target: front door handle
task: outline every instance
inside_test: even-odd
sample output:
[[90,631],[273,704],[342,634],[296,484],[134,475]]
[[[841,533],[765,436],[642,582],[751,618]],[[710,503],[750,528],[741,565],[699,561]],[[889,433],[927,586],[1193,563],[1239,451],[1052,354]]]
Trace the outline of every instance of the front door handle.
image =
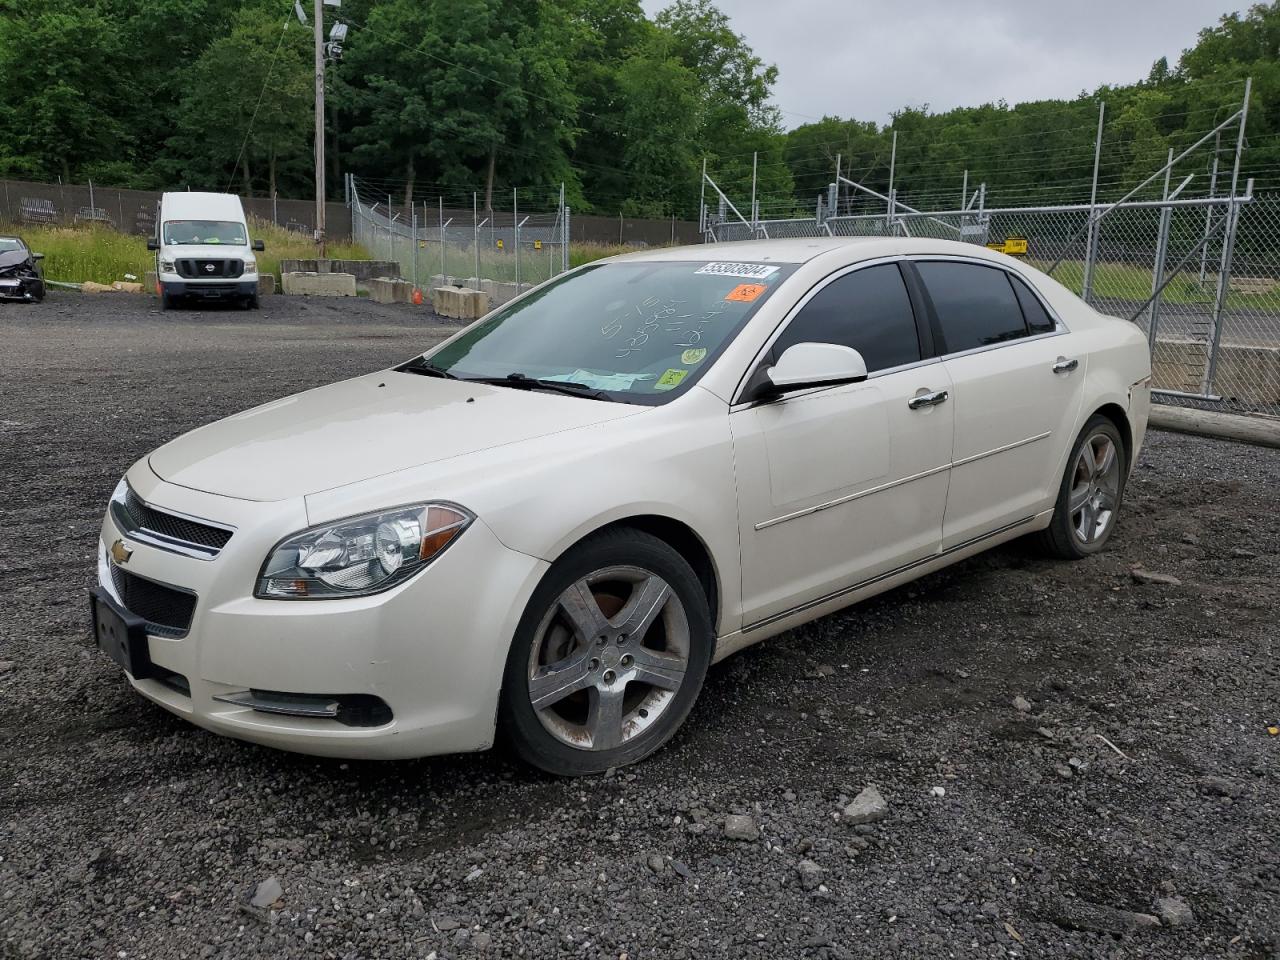
[[923,394],[912,398],[908,402],[909,408],[913,410],[920,409],[924,407],[937,405],[945,402],[948,398],[948,391],[942,390]]
[[1055,374],[1060,373],[1068,373],[1073,371],[1078,368],[1080,362],[1076,359],[1068,359],[1064,357],[1060,357],[1053,365],[1052,369]]

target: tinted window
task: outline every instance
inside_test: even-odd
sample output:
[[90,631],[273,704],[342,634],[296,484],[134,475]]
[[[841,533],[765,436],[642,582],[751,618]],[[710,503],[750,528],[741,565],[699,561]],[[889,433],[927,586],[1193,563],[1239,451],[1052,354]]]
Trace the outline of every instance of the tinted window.
[[935,261],[916,263],[933,303],[945,342],[946,352],[952,353],[990,345],[1027,336],[1027,329],[1019,304],[1004,271],[994,268],[964,263]]
[[1040,301],[1030,290],[1024,282],[1010,274],[1008,278],[1014,289],[1028,328],[1031,334],[1039,334],[1051,332],[1055,329],[1055,324]]
[[773,348],[774,358],[780,357],[787,347],[799,342],[824,342],[852,347],[860,352],[870,372],[921,360],[921,355],[914,317],[904,281],[897,265],[888,264],[855,271],[828,284],[799,313],[783,332]]

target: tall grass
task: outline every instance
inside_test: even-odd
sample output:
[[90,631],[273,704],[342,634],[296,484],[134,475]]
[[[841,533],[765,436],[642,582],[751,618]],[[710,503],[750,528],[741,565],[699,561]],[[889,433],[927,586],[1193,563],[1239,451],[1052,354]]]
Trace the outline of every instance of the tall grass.
[[[124,279],[127,273],[140,279],[146,271],[154,269],[155,255],[146,249],[146,238],[122,233],[101,225],[8,227],[0,224],[0,234],[20,235],[34,251],[45,255],[42,265],[44,276],[49,280],[79,283],[87,280],[105,284]],[[250,219],[251,237],[264,240],[266,250],[257,255],[259,272],[275,274],[278,280],[281,259],[314,258],[316,254],[315,244],[310,238],[261,221]],[[339,259],[366,259],[370,256],[360,245],[350,242],[328,242],[327,256]]]

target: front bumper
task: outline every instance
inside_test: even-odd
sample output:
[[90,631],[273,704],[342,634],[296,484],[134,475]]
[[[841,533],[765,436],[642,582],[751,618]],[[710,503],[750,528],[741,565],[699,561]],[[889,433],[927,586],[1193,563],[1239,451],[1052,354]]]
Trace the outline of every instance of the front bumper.
[[[127,537],[108,512],[102,526],[99,559],[99,587],[120,601],[111,573],[111,546],[122,539],[133,552],[122,568],[139,577],[193,592],[197,598],[188,631],[177,637],[148,631],[148,656],[155,669],[151,677],[127,676],[135,690],[172,712],[213,732],[286,750],[344,758],[403,758],[484,749],[492,744],[502,674],[511,637],[530,594],[547,566],[546,562],[507,549],[480,520],[420,575],[385,593],[363,598],[316,601],[261,600],[251,595],[262,560],[280,536],[307,526],[302,504],[242,502],[164,483],[142,462],[129,471],[130,486],[152,507],[217,521],[238,528],[214,560],[179,555]],[[391,720],[377,725],[354,725],[329,716],[295,716],[253,707],[264,703],[253,691],[282,692],[301,701],[356,697],[375,698],[390,708]]]
[[45,286],[43,280],[38,277],[21,277],[10,274],[0,277],[0,300],[10,300],[31,301],[43,299],[45,293]]
[[258,296],[258,282],[256,276],[250,279],[203,281],[171,280],[166,279],[159,281],[162,291],[172,297],[186,297],[204,299],[240,299]]

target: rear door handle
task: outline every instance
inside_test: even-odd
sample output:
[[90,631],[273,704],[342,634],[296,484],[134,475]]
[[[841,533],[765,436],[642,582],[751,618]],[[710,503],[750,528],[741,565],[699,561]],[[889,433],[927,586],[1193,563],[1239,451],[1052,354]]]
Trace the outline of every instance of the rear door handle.
[[912,398],[907,402],[910,409],[914,410],[943,403],[948,399],[948,391],[942,390],[920,395]]
[[1076,359],[1068,359],[1064,357],[1060,357],[1053,365],[1052,369],[1054,373],[1068,373],[1073,371],[1078,368],[1080,362]]

